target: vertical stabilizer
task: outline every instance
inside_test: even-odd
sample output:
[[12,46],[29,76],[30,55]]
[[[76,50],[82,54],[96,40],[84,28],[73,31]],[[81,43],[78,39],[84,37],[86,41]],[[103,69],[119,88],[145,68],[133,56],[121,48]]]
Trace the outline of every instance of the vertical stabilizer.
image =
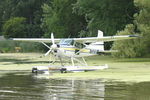
[[[93,44],[97,45],[96,48],[100,51],[104,51],[104,42],[103,41],[94,43]],[[98,35],[97,36],[98,38],[102,38],[103,36],[103,32],[100,30],[98,30]]]
[[98,38],[103,37],[103,32],[99,30],[98,29],[98,33],[97,37],[100,37]]
[[[90,44],[87,48],[88,48],[95,52],[100,52],[104,51],[104,42],[102,41],[100,42],[95,42]],[[99,30],[98,29],[98,33],[97,38],[102,38],[103,36],[103,32]]]

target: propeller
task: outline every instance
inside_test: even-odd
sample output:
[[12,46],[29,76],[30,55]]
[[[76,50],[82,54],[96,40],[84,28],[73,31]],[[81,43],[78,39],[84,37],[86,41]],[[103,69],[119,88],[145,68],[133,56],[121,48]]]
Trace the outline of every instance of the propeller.
[[55,52],[53,51],[57,49],[57,45],[55,43],[54,36],[52,32],[51,34],[51,38],[52,44],[53,45],[49,46],[46,44],[42,42],[45,46],[49,48],[49,49],[45,54],[46,57],[50,52]]
[[51,38],[52,44],[55,44],[54,37],[53,33],[51,33]]
[[57,45],[55,43],[54,36],[52,32],[51,34],[51,39],[52,43],[51,47],[53,50],[57,49]]
[[51,47],[45,54],[46,57],[52,50]]

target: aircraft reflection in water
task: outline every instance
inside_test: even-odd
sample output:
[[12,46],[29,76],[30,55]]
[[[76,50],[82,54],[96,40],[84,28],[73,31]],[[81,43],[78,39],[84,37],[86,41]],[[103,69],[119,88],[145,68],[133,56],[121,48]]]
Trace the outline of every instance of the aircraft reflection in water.
[[150,94],[149,96],[150,90],[150,82],[140,82],[142,83],[133,82],[129,83],[125,82],[112,82],[112,80],[105,82],[104,80],[98,79],[80,79],[82,80],[72,79],[45,79],[37,78],[35,74],[33,77],[30,73],[24,72],[20,72],[16,71],[18,72],[12,72],[7,74],[0,77],[1,82],[0,83],[0,100],[150,100]]
[[29,72],[27,75],[27,72],[13,72],[1,77],[0,78],[1,82],[0,83],[0,100],[104,100],[105,90],[105,84],[103,80],[87,80],[89,79],[82,80],[70,79],[72,80],[62,79],[44,79],[38,78],[36,75],[32,76]]
[[[105,83],[101,80],[97,81],[99,80],[94,81],[96,80],[91,81],[93,80],[73,80],[75,79],[69,80],[65,80],[65,79],[60,81],[59,80],[55,79],[57,80],[53,80],[50,82],[46,83],[47,89],[44,90],[48,93],[46,93],[44,98],[47,100],[47,99],[56,100],[62,100],[60,99],[65,100],[66,98],[66,100],[70,99],[68,100],[106,100],[104,99],[105,97]],[[56,82],[55,85],[53,84],[51,83],[53,83]],[[60,82],[58,83],[57,83],[58,81]]]
[[[129,35],[111,36],[103,36],[103,32],[99,30],[98,33],[97,37],[78,38],[72,38],[64,39],[56,38],[55,40],[53,33],[51,35],[51,39],[47,38],[12,38],[12,40],[19,41],[25,41],[36,42],[40,42],[45,45],[45,46],[50,49],[45,53],[45,56],[52,54],[54,59],[54,57],[60,60],[61,66],[64,67],[65,70],[71,71],[80,70],[80,71],[91,70],[104,69],[109,67],[106,65],[100,67],[94,66],[88,66],[84,58],[84,57],[89,56],[98,55],[102,53],[116,52],[116,50],[104,50],[104,42],[114,41],[119,40],[129,39],[133,39],[139,36],[135,35]],[[68,58],[69,60],[70,58],[71,66],[68,67],[63,64],[64,60]],[[49,46],[45,43],[53,43],[51,44],[53,45]],[[80,63],[80,65],[75,65],[75,61],[76,63]],[[54,60],[53,63],[55,62]],[[82,59],[79,59],[80,58]]]
[[73,100],[150,100],[150,94],[149,96],[150,88],[150,82],[133,83],[119,82],[106,82],[103,80],[98,79],[96,80],[77,80],[71,79],[73,80],[68,80],[62,79],[61,81],[58,79],[50,81],[45,85],[49,88],[46,89],[47,93],[45,97],[43,97],[47,100],[47,99],[56,100],[66,99]]

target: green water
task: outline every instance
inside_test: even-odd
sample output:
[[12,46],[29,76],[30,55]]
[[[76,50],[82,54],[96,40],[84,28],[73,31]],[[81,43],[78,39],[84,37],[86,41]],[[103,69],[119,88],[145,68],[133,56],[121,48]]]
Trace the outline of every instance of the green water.
[[15,72],[7,74],[1,76],[0,79],[0,100],[150,100],[150,82],[136,83],[131,83],[129,84],[121,82],[104,82],[104,81],[100,79],[94,80],[83,80],[77,79],[79,80],[69,79],[51,79],[39,78],[35,75],[34,75],[29,72]]

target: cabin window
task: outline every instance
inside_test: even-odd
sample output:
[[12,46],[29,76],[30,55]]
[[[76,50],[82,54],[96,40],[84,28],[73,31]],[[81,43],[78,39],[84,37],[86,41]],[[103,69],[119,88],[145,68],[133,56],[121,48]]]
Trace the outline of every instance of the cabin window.
[[72,39],[62,39],[59,44],[62,45],[74,45],[74,40]]
[[78,55],[80,54],[79,50],[80,51],[79,49],[75,49],[75,54]]
[[77,42],[75,43],[75,47],[80,48],[84,48],[86,46],[81,43]]

